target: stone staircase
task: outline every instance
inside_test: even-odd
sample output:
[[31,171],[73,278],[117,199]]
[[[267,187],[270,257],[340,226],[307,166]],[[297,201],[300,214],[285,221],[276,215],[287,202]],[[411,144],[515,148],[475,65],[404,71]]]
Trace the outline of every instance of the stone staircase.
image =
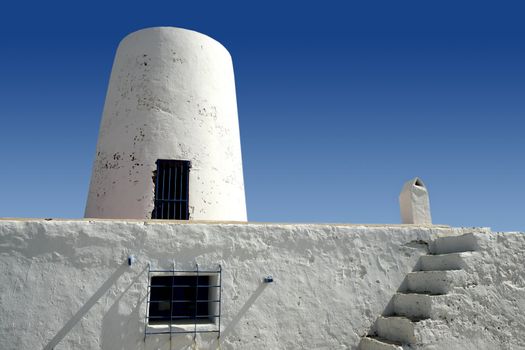
[[397,292],[391,301],[393,312],[389,315],[380,317],[376,320],[374,331],[362,339],[359,346],[360,350],[395,350],[410,349],[425,344],[425,338],[432,335],[432,329],[447,327],[445,320],[446,316],[446,307],[442,306],[458,302],[458,296],[449,293],[455,286],[465,286],[468,282],[468,272],[466,271],[468,262],[478,248],[476,234],[470,233],[464,235],[440,237],[431,242],[429,246],[429,254],[421,257],[418,263],[418,271],[408,273],[405,280],[406,288],[401,292]]

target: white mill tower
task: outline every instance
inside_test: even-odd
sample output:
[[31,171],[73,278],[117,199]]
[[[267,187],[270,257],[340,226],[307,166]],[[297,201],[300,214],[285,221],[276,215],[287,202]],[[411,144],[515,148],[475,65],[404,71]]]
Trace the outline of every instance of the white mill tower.
[[100,128],[96,154],[85,213],[85,217],[93,218],[224,220],[247,221],[234,76],[231,56],[221,44],[207,36],[190,30],[168,27],[143,29],[128,35],[119,45],[113,66]]

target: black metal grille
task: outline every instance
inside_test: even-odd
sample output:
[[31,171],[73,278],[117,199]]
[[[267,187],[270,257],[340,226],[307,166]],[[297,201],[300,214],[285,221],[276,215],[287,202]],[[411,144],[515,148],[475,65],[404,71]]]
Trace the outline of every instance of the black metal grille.
[[[195,270],[162,270],[152,269],[148,264],[148,272],[147,311],[145,317],[144,341],[147,335],[164,334],[169,334],[171,343],[171,336],[175,334],[193,334],[195,339],[197,333],[216,333],[220,338],[221,319],[222,269],[219,265],[217,270],[200,270],[197,264]],[[177,325],[191,325],[194,329],[177,327]],[[208,325],[204,329],[196,327],[200,324]],[[158,325],[170,328],[160,328],[150,327]]]
[[157,160],[157,169],[154,177],[155,187],[155,203],[152,215],[152,219],[164,219],[189,220],[189,208],[188,204],[189,196],[189,176],[190,162],[179,160]]
[[151,278],[150,304],[149,307],[149,324],[159,323],[163,324],[171,322],[175,323],[214,322],[214,315],[210,314],[210,302],[217,302],[209,289],[211,287],[216,287],[210,284],[210,276],[155,276]]

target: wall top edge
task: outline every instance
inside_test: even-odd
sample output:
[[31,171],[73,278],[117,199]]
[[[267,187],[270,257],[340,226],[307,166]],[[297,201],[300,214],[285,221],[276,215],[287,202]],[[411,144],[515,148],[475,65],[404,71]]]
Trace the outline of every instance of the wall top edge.
[[221,225],[225,224],[240,225],[272,226],[276,225],[297,226],[350,226],[357,227],[361,226],[370,227],[413,227],[436,228],[452,228],[448,225],[426,225],[404,224],[377,224],[353,223],[307,222],[269,222],[223,221],[201,220],[192,220],[188,221],[176,220],[158,220],[122,219],[81,218],[76,219],[60,218],[20,218],[0,217],[0,223],[12,221],[19,222],[98,222],[123,223],[134,223],[166,225],[200,225],[204,224],[213,225]]

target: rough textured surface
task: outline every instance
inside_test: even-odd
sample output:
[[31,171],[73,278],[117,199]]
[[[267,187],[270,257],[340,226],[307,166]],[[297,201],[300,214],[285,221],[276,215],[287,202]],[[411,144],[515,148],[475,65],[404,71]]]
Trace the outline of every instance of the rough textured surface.
[[[420,338],[419,344],[412,348],[421,349],[470,349],[474,350],[485,349],[525,349],[525,272],[523,268],[525,264],[525,233],[493,233],[482,235],[474,235],[478,250],[467,257],[464,261],[467,274],[467,286],[452,288],[447,295],[435,298],[432,305],[433,320],[423,320],[418,326]],[[469,245],[465,244],[463,248],[468,249]]]
[[222,45],[208,36],[189,30],[167,27],[142,29],[127,36],[119,45],[113,66],[102,119],[85,215],[91,218],[124,218],[147,219],[152,217],[154,190],[153,175],[156,159],[174,159],[191,161],[189,192],[190,220],[246,220],[246,211],[239,130],[233,68],[231,56]]
[[[371,350],[380,347],[389,348],[389,341],[395,341],[405,349],[523,349],[523,327],[514,327],[513,321],[522,322],[521,310],[524,306],[523,283],[524,274],[519,272],[510,281],[508,275],[500,270],[501,266],[512,266],[512,269],[519,269],[520,259],[506,257],[520,252],[524,247],[525,234],[499,234],[470,232],[465,234],[434,238],[429,245],[429,254],[421,257],[416,266],[416,271],[407,274],[406,281],[392,300],[391,305],[377,320],[369,335],[380,337],[373,342],[368,338],[363,338],[360,345],[360,350]],[[506,286],[510,284],[515,288],[509,291]]]
[[[426,254],[428,244],[434,237],[459,234],[473,230],[441,227],[403,226],[307,225],[117,221],[103,220],[89,221],[1,220],[0,226],[0,338],[4,349],[27,349],[50,348],[56,344],[56,349],[169,349],[169,336],[148,336],[145,343],[143,337],[147,279],[145,274],[148,261],[155,267],[168,268],[193,269],[196,261],[202,269],[223,266],[222,349],[356,349],[362,337],[367,334],[378,316],[387,312],[392,299],[408,273],[414,270],[421,255]],[[428,341],[419,348],[442,349],[445,344],[454,349],[469,349],[472,343],[479,349],[519,349],[525,334],[523,252],[525,239],[521,234],[493,234],[486,230],[474,230],[481,232],[480,259],[468,273],[477,276],[477,283],[453,290],[460,298],[457,304],[433,306],[432,312],[443,316],[441,321],[420,321],[417,326],[417,338]],[[184,349],[192,346],[192,337],[179,335],[172,338],[172,349]],[[200,336],[196,339],[199,348],[218,348],[213,335]],[[125,261],[129,253],[137,257],[137,264],[129,268]],[[275,277],[274,284],[262,284],[262,278],[269,273]]]

